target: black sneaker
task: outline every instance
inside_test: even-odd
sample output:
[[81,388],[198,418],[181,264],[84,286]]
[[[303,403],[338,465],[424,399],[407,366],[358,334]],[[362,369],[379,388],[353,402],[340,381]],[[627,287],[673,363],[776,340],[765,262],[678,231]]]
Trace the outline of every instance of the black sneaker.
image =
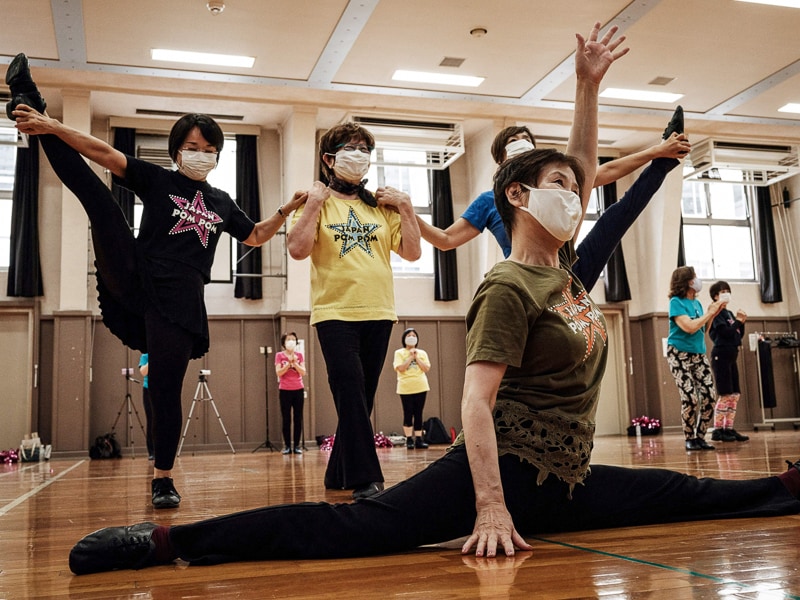
[[25,54],[19,53],[10,63],[5,76],[5,82],[9,86],[12,99],[6,105],[6,113],[8,118],[13,121],[15,118],[11,112],[16,109],[18,104],[25,104],[35,109],[43,114],[46,108],[46,104],[31,76],[30,72],[28,59]]
[[175,488],[172,479],[168,477],[156,478],[152,480],[152,503],[155,508],[175,508],[179,506],[181,499],[180,495]]
[[663,133],[662,139],[668,139],[672,133],[676,133],[680,134],[684,133],[684,118],[682,106],[678,105],[675,110],[671,119]]
[[712,433],[711,437],[712,441],[722,441],[722,428],[715,428]]
[[152,539],[152,533],[157,528],[156,524],[147,522],[125,527],[111,527],[98,530],[84,537],[70,550],[69,565],[72,572],[79,575],[122,569],[138,569],[157,564],[155,557],[155,545]]
[[285,447],[281,452],[283,455],[287,455],[292,453],[292,451],[291,447],[287,446],[285,446]]
[[734,437],[734,441],[740,441],[738,442],[747,441],[751,438],[748,436],[741,434],[731,427],[730,429],[726,430]]
[[302,448],[298,446],[294,446],[292,450],[292,453],[295,454],[303,454],[303,452]]

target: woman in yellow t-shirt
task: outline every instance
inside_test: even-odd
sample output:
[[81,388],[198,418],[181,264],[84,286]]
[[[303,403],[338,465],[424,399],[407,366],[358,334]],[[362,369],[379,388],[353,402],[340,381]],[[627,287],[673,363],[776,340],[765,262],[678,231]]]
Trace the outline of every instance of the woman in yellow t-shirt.
[[430,369],[430,361],[426,352],[417,348],[419,337],[417,331],[413,328],[408,328],[403,333],[401,339],[402,347],[394,352],[393,368],[397,373],[397,392],[401,398],[403,409],[403,428],[406,439],[406,445],[408,449],[423,449],[429,446],[423,439],[422,415],[427,393],[430,388],[426,374]]

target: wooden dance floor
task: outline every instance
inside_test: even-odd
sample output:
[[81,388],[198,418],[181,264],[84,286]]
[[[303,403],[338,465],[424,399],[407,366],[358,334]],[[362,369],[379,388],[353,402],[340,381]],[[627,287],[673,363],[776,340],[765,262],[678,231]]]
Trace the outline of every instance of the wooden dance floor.
[[[694,523],[575,533],[529,538],[535,550],[493,560],[460,555],[457,543],[420,549],[406,554],[362,559],[236,563],[209,567],[191,567],[182,563],[136,571],[124,571],[77,577],[69,573],[67,552],[80,537],[97,528],[146,521],[175,524],[268,504],[305,501],[349,501],[349,493],[324,491],[322,482],[327,453],[312,449],[300,457],[242,447],[236,453],[194,454],[185,450],[175,465],[175,479],[184,499],[179,509],[155,511],[148,501],[151,465],[144,456],[94,462],[87,457],[0,466],[0,599],[35,598],[58,599],[296,598],[457,599],[498,598],[728,598],[800,598],[800,516]],[[790,430],[762,431],[750,433],[750,442],[718,444],[718,452],[685,452],[681,435],[674,433],[649,438],[605,437],[597,440],[594,462],[614,465],[667,467],[697,475],[743,479],[778,473],[786,468],[783,459],[800,459],[799,434]],[[410,452],[403,447],[378,450],[388,484],[397,483],[441,455],[443,445]]]

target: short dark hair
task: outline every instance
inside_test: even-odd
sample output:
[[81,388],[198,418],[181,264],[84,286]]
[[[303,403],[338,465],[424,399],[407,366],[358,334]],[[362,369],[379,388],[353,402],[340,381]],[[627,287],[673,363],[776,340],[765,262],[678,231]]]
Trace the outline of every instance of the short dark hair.
[[209,143],[215,147],[218,153],[222,150],[224,143],[224,135],[220,127],[214,119],[206,114],[191,113],[183,116],[174,124],[170,132],[168,140],[168,152],[173,161],[177,162],[178,153],[186,138],[190,132],[194,127],[198,127],[203,136]]
[[365,128],[353,122],[348,121],[335,126],[330,129],[320,138],[319,147],[319,153],[320,169],[329,182],[332,175],[332,171],[324,161],[323,158],[326,154],[336,154],[337,151],[353,139],[361,139],[372,150],[375,146],[374,136]]
[[281,335],[280,340],[281,347],[285,348],[285,342],[287,337],[289,336],[293,336],[296,341],[298,339],[297,334],[293,331],[290,332],[285,332]]
[[691,282],[696,276],[694,268],[690,266],[682,266],[674,270],[671,277],[669,298],[676,297],[685,298],[687,294]]
[[508,186],[515,182],[532,184],[538,182],[542,172],[548,165],[557,164],[569,167],[574,173],[579,189],[579,196],[585,182],[585,174],[581,163],[578,159],[553,149],[534,149],[508,160],[500,166],[494,177],[494,192],[495,206],[502,220],[507,236],[511,241],[513,227],[518,213],[517,208],[508,201],[505,191]]
[[496,135],[491,146],[491,153],[493,158],[498,165],[502,164],[505,160],[507,140],[511,137],[523,133],[527,133],[535,148],[536,144],[535,138],[527,126],[511,126],[503,129]]
[[405,341],[408,334],[412,333],[412,332],[416,334],[418,342],[419,342],[419,335],[417,331],[413,327],[409,327],[411,328],[408,328],[402,333],[401,338],[401,346],[405,347],[406,343]]
[[731,291],[730,285],[725,281],[721,280],[716,282],[710,287],[709,292],[711,298],[716,301],[716,297],[724,290]]

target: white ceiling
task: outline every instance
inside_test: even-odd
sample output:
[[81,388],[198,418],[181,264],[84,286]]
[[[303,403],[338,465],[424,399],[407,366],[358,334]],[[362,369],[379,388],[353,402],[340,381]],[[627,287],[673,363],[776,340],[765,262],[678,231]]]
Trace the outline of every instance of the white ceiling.
[[[18,51],[29,55],[35,79],[49,98],[51,114],[60,114],[59,90],[90,90],[95,118],[136,116],[137,109],[180,112],[201,112],[239,117],[235,122],[276,129],[296,107],[315,107],[320,128],[327,128],[352,111],[464,119],[466,135],[490,123],[529,123],[539,138],[566,138],[574,86],[572,59],[576,32],[587,34],[594,21],[621,27],[632,51],[611,68],[602,86],[681,92],[688,134],[696,141],[709,135],[800,143],[800,116],[776,112],[786,102],[800,102],[800,9],[771,7],[730,0],[341,0],[226,0],[223,13],[212,16],[203,0],[26,0],[3,3],[3,34],[0,38],[0,64],[7,64]],[[676,105],[602,100],[600,118],[602,145],[628,152],[656,141]],[[150,49],[158,47],[256,56],[254,69],[192,68],[150,60]],[[441,85],[398,84],[390,78],[398,68],[484,76],[486,80],[479,88],[457,88]],[[445,57],[465,59],[459,68],[438,66]],[[476,26],[488,30],[481,38],[469,34]],[[650,83],[658,77],[671,80],[664,86]]]

